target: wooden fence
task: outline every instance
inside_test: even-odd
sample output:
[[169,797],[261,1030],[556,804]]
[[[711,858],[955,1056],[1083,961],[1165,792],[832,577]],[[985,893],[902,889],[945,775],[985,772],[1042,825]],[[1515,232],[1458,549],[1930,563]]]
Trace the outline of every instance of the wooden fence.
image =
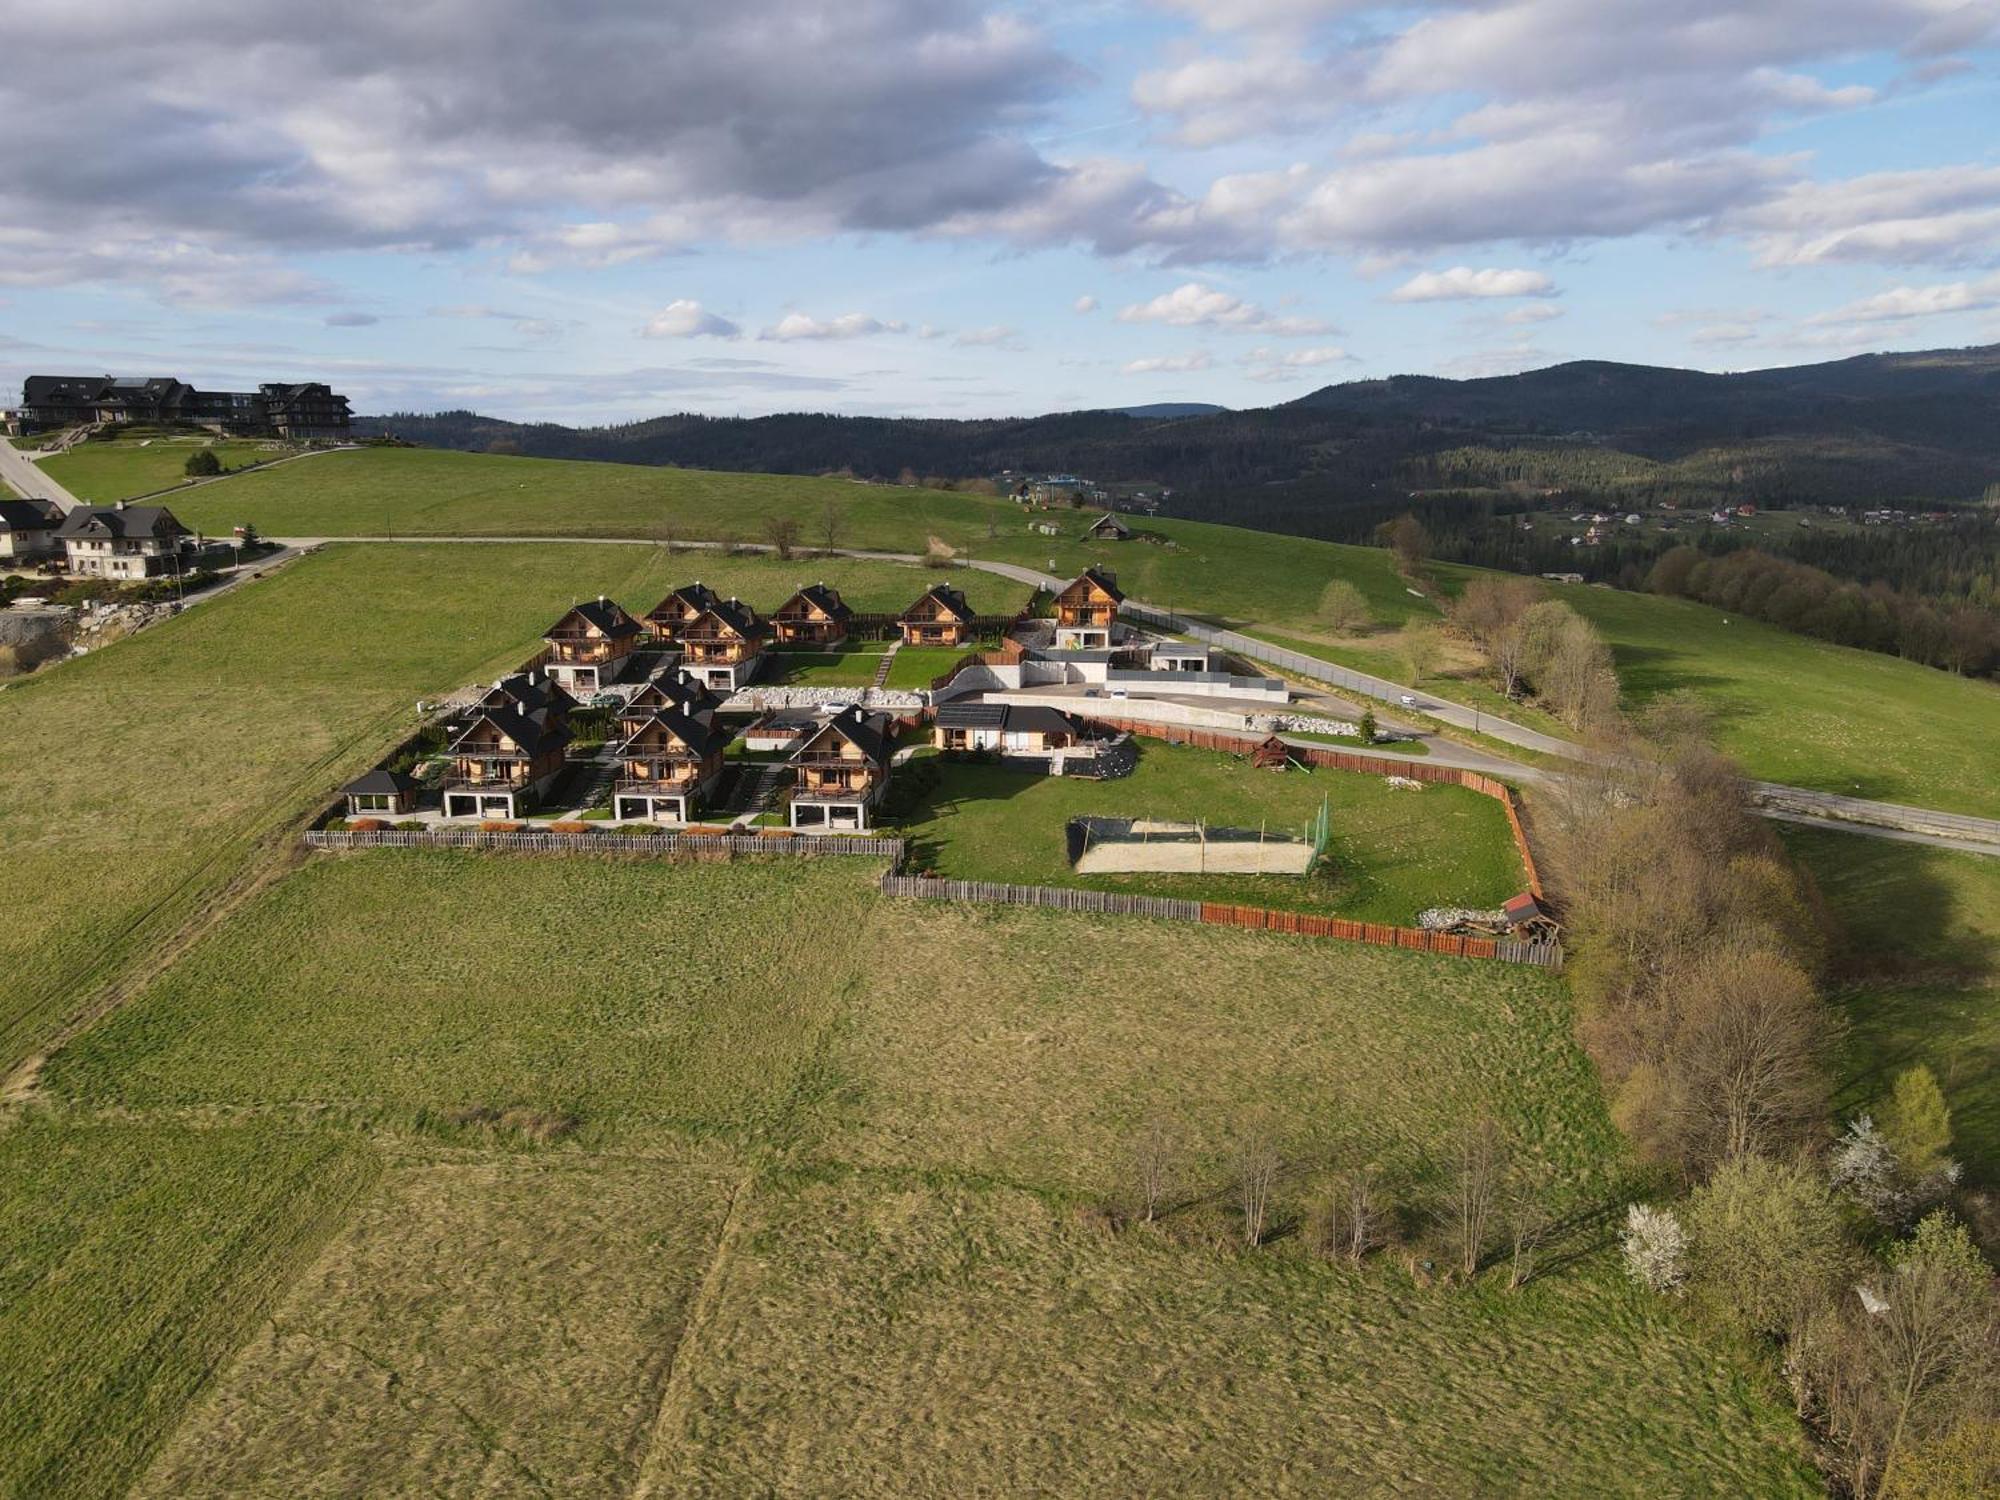
[[1225,904],[1057,887],[1024,886],[887,873],[880,886],[887,896],[968,903],[1039,907],[1094,914],[1136,916],[1247,928],[1556,969],[1563,967],[1561,944],[1452,934],[1310,914]]
[[[1506,784],[1469,769],[1432,764],[1416,759],[1382,757],[1327,747],[1287,745],[1293,758],[1311,767],[1380,775],[1393,775],[1424,783],[1458,785],[1499,801],[1504,809],[1529,890],[1539,899],[1545,897],[1537,866],[1522,823],[1514,794]],[[1125,719],[1093,718],[1091,722],[1108,728],[1174,743],[1247,756],[1270,736]]]
[[856,855],[886,858],[899,865],[906,851],[904,839],[853,835],[798,835],[775,831],[767,834],[675,833],[624,834],[598,831],[567,833],[538,830],[489,831],[476,828],[439,828],[420,830],[309,830],[303,837],[312,848],[342,850],[384,848],[470,848],[543,853],[615,852],[654,856],[697,855],[711,858],[744,855],[819,856]]

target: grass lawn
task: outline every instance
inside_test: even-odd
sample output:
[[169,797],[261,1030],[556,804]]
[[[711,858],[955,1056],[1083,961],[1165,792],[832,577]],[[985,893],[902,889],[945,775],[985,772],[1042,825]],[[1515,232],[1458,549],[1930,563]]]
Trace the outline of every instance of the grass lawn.
[[975,645],[962,648],[920,647],[904,647],[897,650],[885,686],[889,689],[901,691],[929,690],[934,680],[948,672],[960,661],[979,648]]
[[[1139,768],[1129,777],[1107,781],[1044,777],[993,765],[940,761],[943,779],[899,830],[915,841],[914,864],[953,878],[1070,886],[1252,904],[1411,925],[1420,909],[1440,904],[1493,908],[1522,887],[1523,875],[1499,803],[1456,786],[1426,786],[1421,792],[1391,789],[1383,778],[1343,772],[1260,772],[1232,755],[1141,740]],[[1064,827],[1075,816],[1202,818],[1212,825],[1300,836],[1324,798],[1332,804],[1332,834],[1327,858],[1312,876],[1161,874],[1076,875],[1069,863]]]
[[1747,1390],[1739,1368],[1691,1341],[1672,1313],[1595,1267],[1516,1294],[1419,1290],[1398,1274],[1357,1273],[1280,1249],[1244,1257],[1139,1228],[1109,1237],[1065,1207],[1008,1186],[839,1179],[751,1193],[738,1250],[722,1263],[698,1358],[664,1415],[642,1495],[828,1494],[909,1497],[996,1495],[1819,1495],[1782,1409]]
[[888,644],[872,642],[828,652],[780,651],[769,656],[773,681],[785,685],[808,686],[866,686],[872,684]]
[[[0,691],[0,841],[12,895],[10,919],[0,930],[0,1015],[0,1071],[32,1052],[106,981],[160,942],[243,872],[253,848],[278,857],[281,831],[325,800],[409,729],[413,701],[494,675],[526,658],[543,630],[575,599],[602,591],[641,611],[689,576],[691,561],[639,546],[336,546],[107,649],[20,680]],[[715,588],[773,607],[797,585],[797,567],[771,559],[702,556],[699,574]],[[825,563],[826,579],[869,608],[906,605],[922,580],[917,570],[881,562]],[[994,582],[993,599],[1026,597],[1026,586]]]
[[1956,1149],[1971,1180],[1988,1187],[2000,1185],[2000,860],[1847,834],[1786,826],[1782,833],[1793,854],[1813,872],[1845,934],[1845,948],[1836,957],[1837,996],[1851,1027],[1840,1099],[1843,1114],[1868,1108],[1885,1096],[1897,1070],[1923,1062],[1933,1068],[1952,1110]]
[[375,1175],[374,1155],[352,1137],[257,1127],[182,1129],[160,1126],[31,1122],[0,1133],[0,1495],[87,1499],[125,1493],[208,1374],[264,1317]]
[[[205,449],[213,452],[225,470],[233,470],[283,457],[298,450],[273,441],[179,437],[145,440],[127,438],[82,443],[61,455],[40,461],[50,476],[83,500],[102,503],[150,494],[186,483],[185,464],[192,453]],[[178,517],[191,526],[198,524],[181,514],[179,497],[167,501]],[[222,525],[201,527],[211,533],[226,535],[235,520]]]
[[530,1494],[628,1496],[693,1296],[710,1261],[734,1184],[674,1163],[566,1158],[414,1165],[396,1170],[219,1378],[133,1493],[167,1500],[185,1497]]
[[[771,1141],[781,1137],[798,1091],[812,1088],[822,1032],[834,1023],[861,958],[856,946],[876,864],[849,860],[670,865],[637,857],[493,859],[455,851],[398,850],[362,857],[314,860],[254,901],[131,1004],[52,1059],[43,1083],[56,1096],[100,1107],[145,1108],[252,1104],[414,1122],[468,1109],[527,1109],[575,1116],[588,1138],[625,1121]],[[259,955],[292,955],[274,970]]]

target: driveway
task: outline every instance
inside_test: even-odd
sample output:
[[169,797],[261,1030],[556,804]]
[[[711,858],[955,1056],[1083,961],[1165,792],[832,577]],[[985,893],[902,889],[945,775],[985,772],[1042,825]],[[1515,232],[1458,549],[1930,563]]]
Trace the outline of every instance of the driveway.
[[80,500],[51,478],[34,462],[4,439],[0,439],[0,482],[20,497],[53,501],[66,513],[82,504]]

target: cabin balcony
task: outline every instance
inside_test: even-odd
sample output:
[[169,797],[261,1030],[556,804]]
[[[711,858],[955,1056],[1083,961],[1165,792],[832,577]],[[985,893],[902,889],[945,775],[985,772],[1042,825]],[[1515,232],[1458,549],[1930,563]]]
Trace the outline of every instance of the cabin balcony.
[[590,641],[549,638],[550,662],[567,665],[601,665],[628,654],[632,648],[630,640],[617,642],[598,640]]
[[701,665],[728,665],[739,664],[756,654],[757,649],[753,644],[737,640],[720,641],[689,638],[684,641],[686,661]]
[[642,793],[653,790],[679,791],[698,784],[709,774],[709,769],[698,762],[671,762],[656,766],[652,763],[625,761],[616,784],[616,791]]

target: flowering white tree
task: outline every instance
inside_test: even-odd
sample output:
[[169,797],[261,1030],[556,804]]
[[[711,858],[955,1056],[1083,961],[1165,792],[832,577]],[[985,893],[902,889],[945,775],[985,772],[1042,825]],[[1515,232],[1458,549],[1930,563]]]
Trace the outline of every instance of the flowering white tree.
[[1852,1119],[1831,1156],[1830,1177],[1832,1187],[1851,1196],[1880,1222],[1891,1225],[1905,1224],[1925,1209],[1943,1200],[1957,1183],[1961,1170],[1958,1163],[1943,1157],[1921,1169],[1914,1167],[1876,1126],[1870,1114],[1861,1114]]
[[1687,1238],[1683,1227],[1673,1211],[1634,1202],[1628,1207],[1627,1224],[1620,1238],[1627,1271],[1640,1284],[1657,1293],[1675,1293],[1687,1278]]

